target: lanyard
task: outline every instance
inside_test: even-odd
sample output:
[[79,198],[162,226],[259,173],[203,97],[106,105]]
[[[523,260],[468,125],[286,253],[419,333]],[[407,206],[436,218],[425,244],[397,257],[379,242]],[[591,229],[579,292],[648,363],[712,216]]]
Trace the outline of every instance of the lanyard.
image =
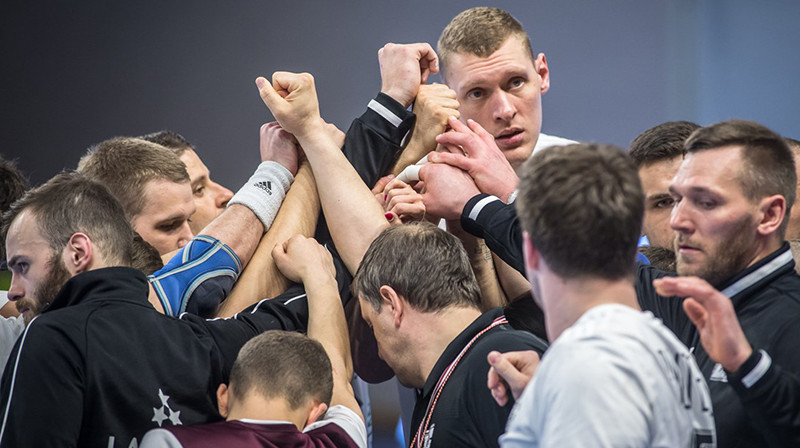
[[435,407],[439,397],[446,383],[460,361],[475,342],[485,333],[497,326],[509,323],[505,316],[500,316],[489,325],[477,334],[466,344],[458,355],[448,366],[440,377],[432,393],[433,398],[429,403],[426,412],[418,429],[409,448],[423,448],[422,443]]

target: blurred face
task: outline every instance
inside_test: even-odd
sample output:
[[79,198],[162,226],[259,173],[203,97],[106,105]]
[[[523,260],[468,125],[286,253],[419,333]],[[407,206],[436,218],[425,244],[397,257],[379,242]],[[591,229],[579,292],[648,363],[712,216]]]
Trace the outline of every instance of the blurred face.
[[485,58],[470,54],[453,54],[448,61],[445,75],[448,86],[456,92],[462,120],[473,119],[495,137],[495,141],[513,167],[518,168],[531,154],[541,131],[541,95],[549,89],[549,74],[544,54],[540,53],[534,62],[520,39],[512,36],[494,53]]
[[420,388],[424,386],[424,379],[420,385],[419,377],[418,371],[413,368],[418,364],[410,360],[406,354],[406,340],[399,334],[398,329],[394,326],[392,315],[387,306],[383,306],[380,313],[376,311],[370,302],[359,297],[360,306],[363,319],[371,327],[377,343],[379,356],[394,372],[399,382],[407,387],[415,387]]
[[642,234],[647,236],[652,246],[661,247],[672,249],[674,237],[672,228],[670,226],[670,217],[674,202],[669,192],[669,186],[682,161],[682,157],[676,157],[671,159],[661,160],[646,164],[639,168],[639,174],[645,196],[645,211]]
[[758,205],[751,202],[744,196],[738,177],[742,167],[740,146],[730,146],[688,154],[679,169],[670,189],[672,196],[676,203],[671,216],[671,226],[675,233],[674,245],[677,258],[677,270],[680,275],[691,275],[700,277],[717,287],[757,260],[757,218]]
[[210,179],[210,172],[196,153],[191,149],[186,149],[179,157],[185,165],[190,178],[192,192],[196,209],[195,213],[191,216],[189,224],[191,230],[194,235],[198,234],[214,219],[222,212],[233,195],[231,191]]
[[139,233],[143,239],[158,250],[159,254],[163,255],[185,246],[193,237],[188,220],[195,211],[195,207],[190,183],[177,183],[160,179],[149,181],[144,187],[145,205],[141,212],[134,217],[131,224],[135,231]]
[[[800,181],[798,181],[798,185],[796,190],[795,203],[792,208],[791,214],[787,217],[788,221],[785,239],[788,240],[800,240],[800,205],[798,205],[798,199],[800,199]],[[795,169],[797,173],[800,173],[800,155],[798,155],[799,148],[793,146]]]
[[26,325],[36,316],[45,310],[51,303],[62,287],[71,276],[64,265],[59,253],[53,253],[48,243],[42,236],[35,221],[35,217],[24,210],[11,224],[6,240],[9,268],[12,273],[12,280],[8,294],[8,299],[14,303],[22,316]]

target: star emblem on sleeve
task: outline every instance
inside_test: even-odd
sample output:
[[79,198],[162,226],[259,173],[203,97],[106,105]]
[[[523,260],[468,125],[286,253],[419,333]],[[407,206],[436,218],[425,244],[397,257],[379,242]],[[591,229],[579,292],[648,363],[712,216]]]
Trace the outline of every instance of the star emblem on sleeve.
[[161,389],[159,389],[158,394],[161,404],[160,408],[153,408],[154,414],[151,421],[156,422],[160,428],[165,420],[169,420],[174,425],[181,425],[180,414],[182,412],[172,410],[168,403],[169,399],[169,395],[165,395]]

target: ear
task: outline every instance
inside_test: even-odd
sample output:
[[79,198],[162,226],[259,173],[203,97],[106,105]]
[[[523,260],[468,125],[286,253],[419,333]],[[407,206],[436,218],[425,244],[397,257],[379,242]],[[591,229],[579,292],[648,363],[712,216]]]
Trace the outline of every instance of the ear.
[[64,250],[63,259],[68,271],[73,275],[77,275],[90,269],[94,260],[93,244],[87,235],[79,232],[72,235]]
[[550,84],[549,75],[549,70],[544,52],[539,54],[534,62],[534,66],[537,72],[541,79],[540,93],[542,94],[546,93],[549,89]]
[[771,235],[777,232],[786,217],[786,199],[781,195],[772,195],[761,200],[759,207],[759,215],[760,219],[757,226],[757,231],[760,235],[767,236]]
[[220,414],[223,418],[227,418],[229,411],[228,403],[229,389],[226,384],[223,383],[219,385],[216,393],[218,405],[218,409]]
[[526,273],[530,276],[531,273],[539,269],[540,259],[540,255],[536,249],[533,245],[527,232],[523,232],[523,251],[526,270]]
[[304,428],[311,424],[317,421],[324,415],[328,408],[327,404],[319,402],[313,405],[313,406],[309,411]]
[[395,327],[399,327],[402,321],[406,303],[396,292],[394,289],[386,285],[382,285],[379,291],[382,298],[382,309],[387,306],[387,309],[391,314]]

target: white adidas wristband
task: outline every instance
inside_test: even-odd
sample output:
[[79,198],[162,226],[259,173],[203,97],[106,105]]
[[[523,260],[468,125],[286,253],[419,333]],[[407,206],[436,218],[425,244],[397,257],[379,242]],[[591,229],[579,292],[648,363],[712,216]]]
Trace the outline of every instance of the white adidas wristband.
[[292,182],[294,178],[290,171],[278,162],[266,161],[260,164],[254,173],[246,183],[233,197],[228,203],[228,206],[235,204],[243,205],[251,210],[261,221],[264,226],[265,231],[270,228]]

